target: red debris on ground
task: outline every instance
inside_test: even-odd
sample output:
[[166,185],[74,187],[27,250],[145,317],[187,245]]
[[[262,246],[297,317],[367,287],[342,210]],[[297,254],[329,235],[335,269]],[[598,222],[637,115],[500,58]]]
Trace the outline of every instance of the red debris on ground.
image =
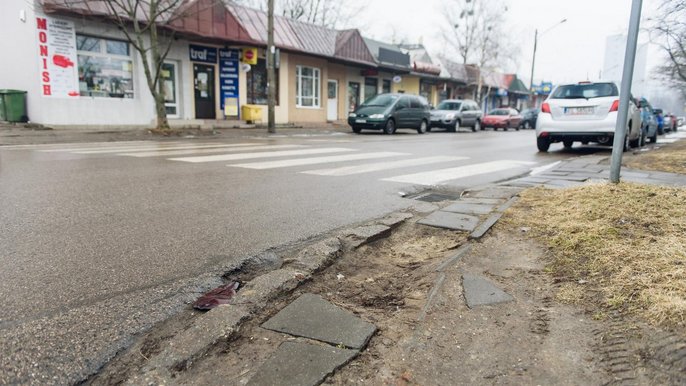
[[193,308],[200,310],[209,310],[223,304],[228,304],[231,298],[236,295],[236,291],[239,286],[239,282],[232,282],[214,289],[201,296],[193,304]]

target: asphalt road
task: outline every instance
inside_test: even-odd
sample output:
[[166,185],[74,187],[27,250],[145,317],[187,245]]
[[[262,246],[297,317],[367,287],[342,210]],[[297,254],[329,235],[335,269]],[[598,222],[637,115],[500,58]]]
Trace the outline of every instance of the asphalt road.
[[64,384],[80,381],[92,373],[143,330],[184,307],[204,289],[218,283],[217,276],[238,259],[414,205],[417,201],[401,197],[398,192],[418,192],[436,185],[458,189],[509,178],[564,158],[610,150],[588,147],[565,151],[555,144],[547,154],[537,153],[533,131],[436,133],[420,135],[409,131],[392,136],[375,135],[278,136],[215,141],[202,139],[159,143],[149,142],[44,145],[0,148],[0,294],[3,302],[0,317],[0,383]]

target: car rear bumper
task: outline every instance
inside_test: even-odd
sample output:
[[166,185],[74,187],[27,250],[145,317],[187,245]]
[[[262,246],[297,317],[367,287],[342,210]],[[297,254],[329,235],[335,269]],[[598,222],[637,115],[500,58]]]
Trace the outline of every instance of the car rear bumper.
[[601,135],[614,135],[616,123],[617,113],[609,113],[606,118],[602,119],[586,120],[553,120],[551,115],[546,113],[540,113],[537,119],[536,126],[536,135],[539,136],[544,132],[550,133],[552,135],[592,135],[596,136]]

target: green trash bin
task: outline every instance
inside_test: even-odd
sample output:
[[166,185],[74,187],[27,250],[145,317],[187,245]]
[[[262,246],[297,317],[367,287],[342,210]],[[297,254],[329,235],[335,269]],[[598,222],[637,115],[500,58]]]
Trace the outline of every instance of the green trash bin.
[[3,89],[0,92],[0,121],[17,122],[28,122],[28,118],[26,106],[26,97],[27,91]]

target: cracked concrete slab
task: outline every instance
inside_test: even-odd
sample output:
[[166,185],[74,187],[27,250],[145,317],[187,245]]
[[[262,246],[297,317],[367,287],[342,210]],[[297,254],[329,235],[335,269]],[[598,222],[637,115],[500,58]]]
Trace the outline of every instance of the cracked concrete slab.
[[343,349],[325,345],[318,345],[302,342],[283,342],[266,362],[262,364],[247,384],[251,386],[272,386],[282,385],[305,386],[318,385],[330,374],[350,361],[359,353],[355,350]]
[[325,300],[321,296],[313,294],[303,294],[298,298],[262,325],[263,328],[292,335],[321,341],[336,345],[341,345],[359,350],[365,346],[370,338],[376,332],[376,327],[372,324],[361,319],[350,312],[342,309]]
[[417,223],[435,227],[457,230],[467,231],[471,232],[479,224],[479,218],[471,215],[447,212],[442,211],[438,211],[431,214]]
[[442,209],[444,211],[456,213],[469,214],[480,215],[487,214],[493,211],[494,206],[490,204],[472,203],[464,203],[459,201]]
[[463,286],[464,296],[468,307],[473,308],[478,306],[494,304],[512,301],[514,298],[484,278],[480,276],[465,273],[463,276]]

